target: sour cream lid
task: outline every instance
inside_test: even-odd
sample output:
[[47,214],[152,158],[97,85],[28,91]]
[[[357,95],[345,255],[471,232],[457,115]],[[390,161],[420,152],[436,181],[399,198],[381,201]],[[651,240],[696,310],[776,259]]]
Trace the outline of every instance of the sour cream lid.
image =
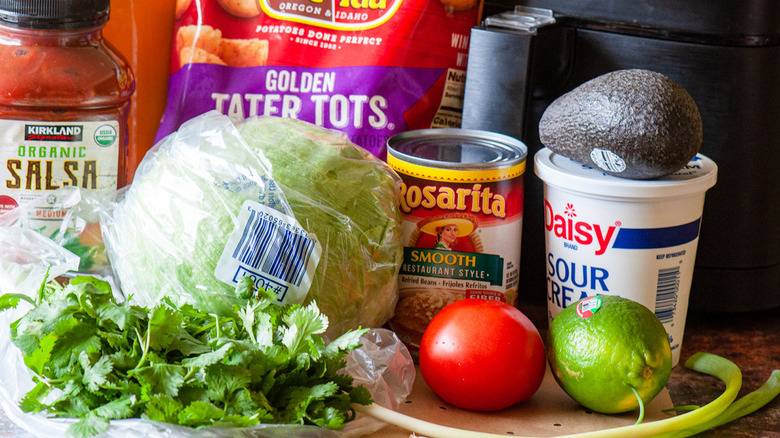
[[672,174],[657,179],[647,180],[626,179],[607,174],[603,172],[555,153],[548,148],[542,148],[534,156],[534,167],[536,175],[546,184],[596,197],[641,198],[661,198],[685,196],[704,192],[715,184],[717,177],[717,166],[714,161],[701,154],[697,154],[684,168]]

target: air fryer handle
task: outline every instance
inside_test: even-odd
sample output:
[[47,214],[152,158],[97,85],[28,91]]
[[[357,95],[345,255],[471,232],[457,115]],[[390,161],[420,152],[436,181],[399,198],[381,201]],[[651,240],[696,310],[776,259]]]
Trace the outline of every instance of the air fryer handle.
[[534,32],[512,30],[508,31],[481,26],[473,28],[471,32],[464,101],[462,127],[466,129],[478,129],[501,133],[520,139],[524,137],[526,114],[530,99],[531,55],[535,36]]

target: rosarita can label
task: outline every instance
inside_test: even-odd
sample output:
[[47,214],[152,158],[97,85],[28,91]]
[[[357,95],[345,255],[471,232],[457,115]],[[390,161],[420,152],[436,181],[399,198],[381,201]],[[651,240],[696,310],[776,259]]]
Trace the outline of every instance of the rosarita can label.
[[403,179],[399,206],[403,216],[402,233],[404,252],[399,279],[399,301],[389,325],[413,351],[418,348],[424,330],[435,315],[445,306],[459,299],[476,298],[499,300],[516,305],[518,287],[524,193],[523,178],[527,148],[522,142],[504,135],[482,131],[459,129],[429,129],[411,131],[394,136],[388,141],[387,162]]

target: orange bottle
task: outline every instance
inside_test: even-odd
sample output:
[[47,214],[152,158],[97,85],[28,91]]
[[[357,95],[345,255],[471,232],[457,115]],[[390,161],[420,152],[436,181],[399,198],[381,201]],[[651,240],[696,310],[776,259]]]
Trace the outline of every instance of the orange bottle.
[[128,182],[132,181],[136,168],[147,151],[152,147],[166,104],[168,78],[170,70],[170,57],[176,0],[113,0],[111,6],[111,19],[105,29],[105,36],[128,60],[136,78],[136,91],[130,108],[129,125],[130,141],[127,160]]

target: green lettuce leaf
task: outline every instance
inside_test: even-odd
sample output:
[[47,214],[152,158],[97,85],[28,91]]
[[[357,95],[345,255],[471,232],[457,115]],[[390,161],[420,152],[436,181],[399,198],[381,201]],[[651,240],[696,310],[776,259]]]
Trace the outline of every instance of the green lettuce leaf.
[[270,117],[250,118],[237,127],[225,117],[212,112],[184,124],[180,130],[160,142],[141,162],[131,185],[105,222],[109,251],[124,294],[140,304],[152,307],[166,296],[179,306],[188,304],[226,316],[240,300],[233,292],[235,286],[218,280],[214,272],[229,236],[237,225],[237,217],[244,201],[252,200],[295,217],[302,227],[316,236],[323,250],[303,305],[315,301],[329,320],[328,337],[334,337],[356,327],[379,327],[392,316],[397,298],[396,280],[401,262],[400,217],[396,201],[399,178],[386,164],[350,142],[341,134],[301,121]]

